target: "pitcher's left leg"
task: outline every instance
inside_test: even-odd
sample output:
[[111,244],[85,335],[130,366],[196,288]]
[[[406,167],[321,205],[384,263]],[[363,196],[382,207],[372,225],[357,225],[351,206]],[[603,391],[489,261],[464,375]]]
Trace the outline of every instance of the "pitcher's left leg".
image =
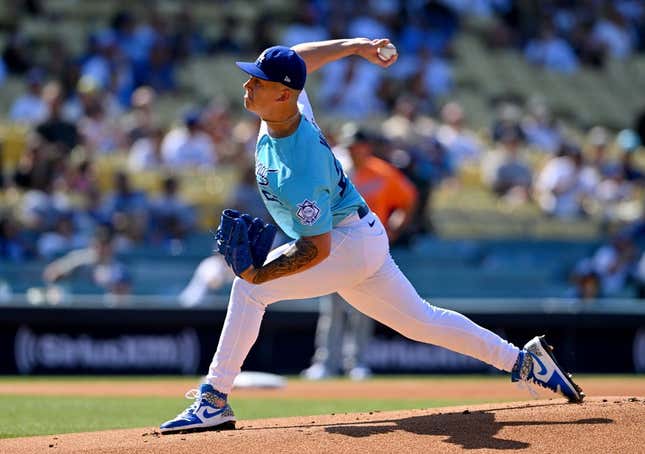
[[388,257],[380,270],[357,286],[339,291],[345,300],[360,311],[411,339],[443,347],[476,358],[504,371],[511,371],[518,357],[520,350],[494,333],[476,324],[466,317],[456,312],[433,306],[422,299],[392,259]]

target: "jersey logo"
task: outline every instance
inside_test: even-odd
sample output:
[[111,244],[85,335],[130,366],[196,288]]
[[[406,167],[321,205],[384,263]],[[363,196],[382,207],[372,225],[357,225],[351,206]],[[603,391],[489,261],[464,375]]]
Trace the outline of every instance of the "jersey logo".
[[256,163],[256,167],[255,171],[257,180],[259,185],[268,185],[268,179],[267,177],[268,173],[273,172],[277,172],[277,170],[275,169],[271,169],[267,168],[264,164],[260,163]]
[[316,203],[306,199],[301,203],[297,205],[298,209],[296,214],[300,220],[303,225],[311,226],[319,219],[320,215],[320,210]]

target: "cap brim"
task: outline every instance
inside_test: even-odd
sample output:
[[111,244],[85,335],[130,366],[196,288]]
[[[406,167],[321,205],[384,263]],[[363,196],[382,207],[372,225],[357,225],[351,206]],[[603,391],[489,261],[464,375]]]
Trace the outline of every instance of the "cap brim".
[[271,80],[254,62],[241,62],[239,61],[235,63],[240,69],[248,74],[261,79],[266,80]]

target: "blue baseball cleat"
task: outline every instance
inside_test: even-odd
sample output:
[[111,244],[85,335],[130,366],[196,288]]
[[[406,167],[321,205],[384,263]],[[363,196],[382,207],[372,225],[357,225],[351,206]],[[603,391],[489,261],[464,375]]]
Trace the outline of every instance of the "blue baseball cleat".
[[[517,361],[511,373],[511,378],[513,382],[523,382],[527,384],[533,383],[543,387],[547,388],[568,398],[570,402],[579,403],[584,399],[585,395],[581,388],[577,384],[573,382],[571,374],[567,373],[558,365],[552,352],[554,348],[547,344],[543,336],[539,336],[534,338],[528,342],[520,353]],[[529,386],[528,388],[535,396],[535,392]]]
[[193,389],[186,393],[186,397],[195,399],[193,403],[175,418],[164,423],[160,427],[161,434],[196,432],[208,430],[229,430],[235,428],[235,416],[231,408],[227,402],[227,395],[219,392],[213,388],[210,384],[202,384],[199,390]]

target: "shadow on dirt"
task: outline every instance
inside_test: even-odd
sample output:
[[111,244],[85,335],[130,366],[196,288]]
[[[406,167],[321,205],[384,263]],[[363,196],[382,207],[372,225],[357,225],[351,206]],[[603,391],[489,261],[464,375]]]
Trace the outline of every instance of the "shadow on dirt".
[[367,421],[363,423],[357,423],[333,425],[326,428],[325,432],[359,438],[368,437],[373,435],[390,433],[401,430],[420,435],[426,435],[447,436],[444,442],[458,445],[465,449],[487,449],[512,450],[529,448],[531,444],[524,442],[499,438],[495,435],[505,427],[520,426],[574,425],[607,424],[613,423],[613,419],[603,418],[594,418],[571,421],[512,421],[496,422],[494,413],[486,411],[478,411],[470,413],[458,413],[436,414],[398,419],[375,421]]

